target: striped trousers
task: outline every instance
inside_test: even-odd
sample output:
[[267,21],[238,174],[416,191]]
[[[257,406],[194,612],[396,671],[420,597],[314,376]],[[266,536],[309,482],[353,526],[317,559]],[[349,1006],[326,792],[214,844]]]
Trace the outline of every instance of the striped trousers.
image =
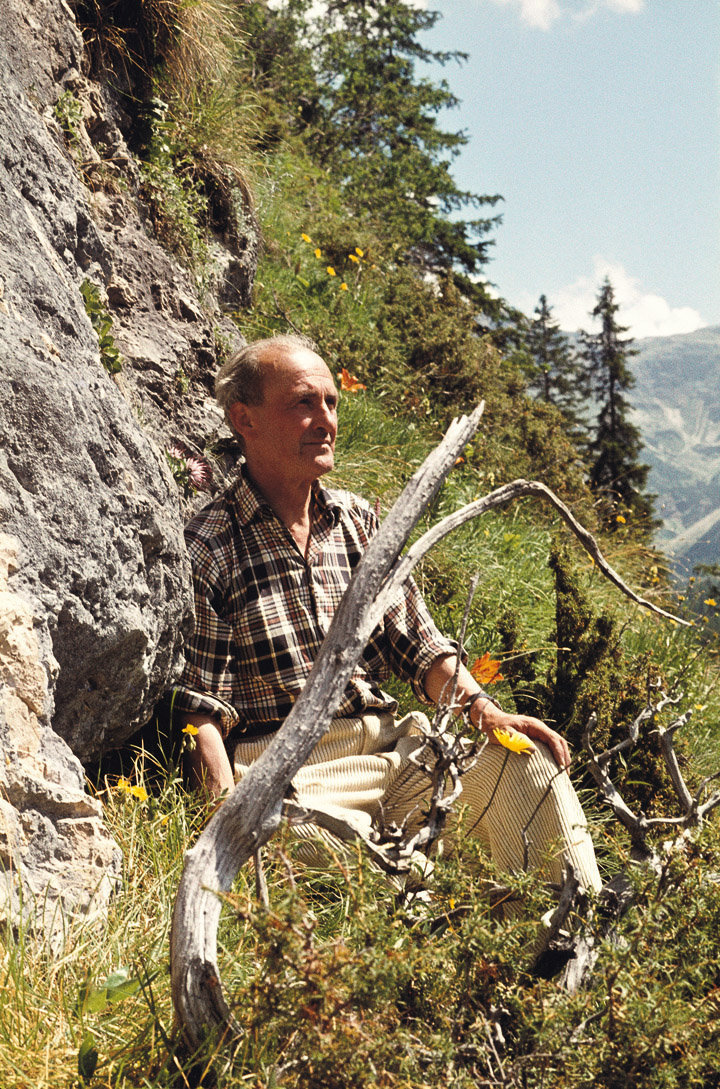
[[[462,776],[463,791],[458,802],[468,813],[461,833],[477,836],[500,868],[509,873],[522,871],[526,863],[552,883],[561,884],[565,862],[570,862],[584,888],[599,891],[601,882],[586,820],[567,771],[560,771],[545,746],[536,742],[536,751],[530,756],[515,753],[497,744],[486,744],[474,766]],[[422,743],[423,723],[427,729],[427,720],[422,713],[413,713],[398,721],[390,714],[335,719],[292,782],[300,804],[317,805],[369,830],[374,819],[382,812],[384,820],[400,824],[408,815],[410,827],[418,823],[431,791],[428,777],[408,758]],[[299,825],[293,830],[300,840],[299,857],[309,865],[327,865],[327,853],[318,852],[318,839],[337,850],[339,842],[327,831],[311,825]],[[234,774],[238,781],[271,741],[268,736],[239,742],[234,749]]]

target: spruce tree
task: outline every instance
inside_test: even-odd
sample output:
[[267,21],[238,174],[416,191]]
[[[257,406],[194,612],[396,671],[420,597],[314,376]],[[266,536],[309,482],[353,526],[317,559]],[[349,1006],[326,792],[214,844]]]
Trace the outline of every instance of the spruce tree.
[[598,407],[596,422],[587,448],[591,487],[609,500],[611,514],[608,524],[617,525],[629,514],[649,532],[652,527],[653,497],[644,493],[649,467],[639,461],[642,443],[639,429],[629,419],[630,405],[625,394],[636,383],[627,361],[638,352],[632,348],[633,340],[622,336],[629,328],[618,324],[617,315],[619,308],[610,279],[606,278],[601,287],[591,316],[601,323],[598,333],[581,332],[582,356],[586,362],[586,389]]
[[439,272],[458,268],[467,274],[477,273],[487,259],[488,234],[498,219],[494,216],[466,219],[457,214],[464,209],[492,206],[501,198],[497,195],[480,195],[460,189],[452,176],[450,165],[468,139],[464,132],[445,131],[438,123],[439,115],[458,103],[444,80],[436,81],[418,73],[416,65],[431,62],[442,65],[464,59],[463,53],[434,51],[425,47],[418,38],[439,19],[439,13],[421,9],[401,0],[328,0],[320,9],[309,0],[287,0],[274,11],[255,3],[253,34],[261,30],[269,41],[294,39],[294,45],[275,55],[265,72],[266,80],[274,66],[276,94],[286,95],[304,144],[316,161],[339,179],[349,201],[364,214],[381,219],[384,231],[398,242],[397,258]]
[[557,322],[553,321],[551,308],[544,293],[540,298],[525,336],[525,348],[529,359],[524,368],[528,378],[528,390],[543,401],[554,404],[563,414],[576,434],[580,431],[582,423],[580,407],[582,396],[580,377],[581,366],[576,353],[568,338],[562,333]]

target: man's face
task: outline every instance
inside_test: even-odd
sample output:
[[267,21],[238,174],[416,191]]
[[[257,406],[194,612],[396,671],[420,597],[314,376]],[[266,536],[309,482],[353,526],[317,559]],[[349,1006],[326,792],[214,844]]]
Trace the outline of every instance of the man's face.
[[244,439],[246,456],[251,473],[261,485],[264,481],[280,482],[284,484],[309,483],[333,468],[337,421],[338,394],[331,373],[321,357],[309,350],[299,349],[291,352],[283,351],[265,361],[264,397],[260,406],[233,404],[230,413],[235,427]]

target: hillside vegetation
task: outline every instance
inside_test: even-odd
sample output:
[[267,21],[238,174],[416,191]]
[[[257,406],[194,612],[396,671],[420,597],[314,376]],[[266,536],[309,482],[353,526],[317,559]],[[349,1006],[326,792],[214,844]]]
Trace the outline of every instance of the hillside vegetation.
[[[492,691],[504,705],[545,717],[567,732],[577,753],[575,775],[593,826],[604,877],[629,867],[636,887],[634,904],[604,942],[589,984],[573,996],[531,971],[539,918],[553,907],[552,895],[530,875],[512,878],[527,903],[520,917],[504,921],[491,911],[482,880],[498,876],[472,846],[439,863],[429,918],[402,909],[358,850],[327,874],[307,874],[292,864],[292,843],[273,842],[269,854],[270,911],[258,907],[249,874],[242,873],[224,911],[220,937],[224,987],[244,1035],[237,1049],[213,1040],[191,1057],[174,1034],[167,964],[170,917],[185,850],[207,820],[208,806],[184,790],[175,752],[126,754],[123,775],[102,768],[95,784],[124,855],[124,883],[106,925],[73,929],[56,959],[26,934],[5,935],[0,1023],[0,1065],[7,1088],[196,1086],[401,1089],[711,1087],[720,1064],[720,838],[716,817],[665,854],[661,878],[629,864],[629,840],[598,798],[587,771],[580,738],[591,713],[597,714],[596,748],[615,742],[661,689],[678,701],[661,716],[694,713],[676,743],[692,791],[720,767],[720,705],[715,598],[698,600],[692,628],[662,620],[633,605],[610,585],[550,509],[527,500],[468,525],[432,553],[417,576],[441,629],[457,633],[471,576],[480,573],[466,643],[471,662],[486,655],[498,665]],[[73,5],[94,56],[136,120],[136,147],[157,232],[202,282],[207,273],[209,235],[252,213],[260,223],[263,247],[250,308],[232,315],[247,340],[290,329],[312,336],[342,386],[339,465],[333,479],[389,506],[453,417],[485,398],[485,420],[424,520],[430,522],[513,477],[541,478],[598,538],[610,561],[636,591],[676,612],[688,604],[668,588],[664,558],[648,546],[646,527],[608,517],[589,488],[581,453],[560,410],[528,396],[522,365],[527,320],[482,288],[482,270],[496,225],[497,197],[459,193],[449,167],[463,137],[440,132],[436,117],[452,100],[450,88],[421,80],[413,70],[433,14],[398,2],[332,3],[326,24],[304,24],[305,2],[291,0],[278,13],[259,3],[157,0],[124,5],[76,0]],[[631,754],[612,763],[612,778],[631,808],[657,816],[679,814],[655,738],[648,730]],[[672,840],[672,826],[659,825],[657,841]]]

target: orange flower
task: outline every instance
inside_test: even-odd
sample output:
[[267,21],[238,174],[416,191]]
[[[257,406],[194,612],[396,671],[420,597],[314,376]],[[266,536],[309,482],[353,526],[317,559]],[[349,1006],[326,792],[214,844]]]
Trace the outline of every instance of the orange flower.
[[356,376],[350,374],[345,367],[337,374],[341,384],[341,390],[348,392],[356,392],[360,390],[366,389],[366,385],[360,382]]
[[475,661],[470,668],[470,673],[481,686],[496,683],[504,679],[500,672],[501,663],[497,660],[493,660],[487,651],[483,656]]

